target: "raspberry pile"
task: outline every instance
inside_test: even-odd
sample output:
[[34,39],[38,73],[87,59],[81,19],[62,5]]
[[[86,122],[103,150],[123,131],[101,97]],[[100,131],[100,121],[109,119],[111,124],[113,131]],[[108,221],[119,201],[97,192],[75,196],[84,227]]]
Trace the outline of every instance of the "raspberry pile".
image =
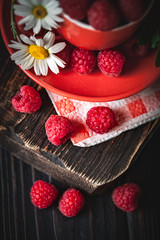
[[[65,61],[66,65],[65,64],[65,69],[70,67],[72,70],[80,74],[91,74],[97,69],[105,75],[111,77],[119,77],[125,71],[123,71],[125,63],[126,57],[128,57],[136,59],[141,58],[147,56],[147,55],[150,51],[149,43],[145,45],[140,45],[138,39],[138,32],[137,32],[132,36],[125,42],[116,48],[109,49],[105,49],[100,51],[94,51],[92,50],[84,49],[69,45],[69,43],[66,43],[66,48],[65,46],[64,50],[57,54],[57,56]],[[57,35],[57,42],[62,41],[64,41],[60,35]],[[127,61],[129,60],[128,58]]]
[[117,7],[111,2],[109,1],[104,0],[100,0],[94,2],[89,9],[88,12],[87,17],[88,15],[88,21],[91,26],[98,30],[104,31],[112,29],[116,27],[120,24],[120,14]]
[[140,19],[144,13],[147,6],[147,4],[145,0],[117,0],[113,1],[109,0],[80,0],[82,1],[76,0],[59,0],[60,4],[63,9],[64,13],[68,14],[71,18],[85,22],[86,22],[94,28],[98,30],[105,31],[110,30],[123,24]]
[[123,185],[116,188],[115,189],[112,194],[112,199],[115,205],[122,210],[128,212],[130,212],[134,210],[138,207],[138,201],[141,194],[141,191],[138,185],[134,183],[127,183]]
[[[139,35],[138,30],[128,39],[122,44],[114,48],[110,49],[105,49],[100,51],[96,51],[85,49],[80,48],[70,45],[67,43],[65,49],[56,55],[66,62],[65,68],[70,67],[74,71],[80,74],[91,74],[97,70],[107,76],[112,77],[118,77],[124,73],[124,67],[126,60],[129,61],[133,59],[136,60],[143,57],[147,56],[151,49],[149,42],[143,46],[139,42]],[[59,37],[58,42],[62,40],[62,37],[57,35]]]
[[104,51],[99,51],[97,55],[94,51],[79,48],[75,48],[72,52],[70,56],[70,65],[73,70],[78,73],[83,74],[88,74],[92,73],[94,69],[98,66],[99,69],[102,73],[111,77],[116,77],[120,76],[125,61],[125,57],[120,51],[112,49],[102,50]]
[[90,5],[91,0],[80,0],[82,1],[76,0],[59,0],[60,4],[63,9],[64,12],[68,14],[71,18],[79,20],[81,20],[85,18],[87,14],[87,11]]

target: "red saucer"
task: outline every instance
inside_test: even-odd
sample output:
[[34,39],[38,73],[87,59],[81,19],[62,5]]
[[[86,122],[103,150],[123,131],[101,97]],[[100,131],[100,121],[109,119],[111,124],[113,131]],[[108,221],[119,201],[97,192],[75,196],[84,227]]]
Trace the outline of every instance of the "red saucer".
[[[142,90],[147,87],[153,82],[160,76],[160,68],[156,68],[154,65],[154,61],[156,53],[155,51],[148,56],[142,59],[135,61],[131,59],[127,59],[123,73],[119,78],[108,77],[103,74],[97,69],[90,75],[81,75],[73,71],[69,68],[68,70],[63,70],[57,75],[51,72],[46,76],[36,76],[32,70],[24,71],[30,78],[41,86],[57,94],[70,98],[86,101],[111,101],[124,98],[136,93]],[[0,11],[0,23],[2,35],[9,52],[11,54],[15,51],[7,46],[11,41],[9,40],[13,40],[13,36],[10,25],[10,1],[1,0]]]

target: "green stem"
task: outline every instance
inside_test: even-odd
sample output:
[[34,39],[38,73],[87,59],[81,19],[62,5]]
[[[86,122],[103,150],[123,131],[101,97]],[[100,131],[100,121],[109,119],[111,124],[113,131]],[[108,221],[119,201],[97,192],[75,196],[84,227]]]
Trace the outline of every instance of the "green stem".
[[13,7],[14,1],[15,0],[11,0],[11,27],[13,34],[14,39],[17,39],[20,43],[21,41],[17,33],[16,29],[16,25],[14,21]]

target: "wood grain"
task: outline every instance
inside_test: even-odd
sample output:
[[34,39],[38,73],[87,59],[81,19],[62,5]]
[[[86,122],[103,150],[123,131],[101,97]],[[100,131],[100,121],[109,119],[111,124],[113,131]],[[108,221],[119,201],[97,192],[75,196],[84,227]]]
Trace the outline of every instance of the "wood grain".
[[[160,231],[159,224],[160,220],[159,195],[159,191],[156,190],[159,188],[159,148],[160,128],[158,128],[152,139],[144,150],[140,154],[138,159],[132,167],[119,178],[114,183],[107,191],[99,195],[89,196],[87,193],[83,192],[85,199],[85,206],[78,216],[71,218],[64,217],[58,210],[58,202],[60,197],[67,187],[58,181],[39,171],[22,161],[21,161],[5,150],[0,148],[0,232],[1,240],[26,240],[30,239],[39,240],[62,240],[66,239],[73,240],[123,240],[152,240],[160,240]],[[131,213],[126,213],[116,208],[111,199],[111,195],[114,188],[127,182],[134,182],[138,184],[142,190],[142,194],[138,209]],[[39,179],[52,183],[59,189],[59,194],[58,198],[51,207],[43,210],[38,210],[31,204],[30,197],[30,190],[33,183]]]
[[[80,188],[90,193],[95,193],[104,189],[105,189],[106,185],[113,181],[128,169],[132,161],[135,160],[138,153],[146,141],[153,133],[160,123],[159,119],[155,121],[146,124],[133,130],[128,131],[108,141],[89,148],[80,148],[72,145],[70,141],[58,147],[52,145],[47,139],[44,126],[45,122],[51,114],[55,114],[55,111],[45,90],[36,84],[30,79],[9,59],[9,55],[1,38],[0,43],[2,53],[0,57],[0,65],[2,68],[0,72],[0,124],[0,144],[12,152],[16,157],[21,159],[54,178],[65,184]],[[40,110],[33,114],[26,114],[15,112],[12,107],[11,100],[20,87],[26,84],[28,84],[34,87],[41,95],[43,104]]]

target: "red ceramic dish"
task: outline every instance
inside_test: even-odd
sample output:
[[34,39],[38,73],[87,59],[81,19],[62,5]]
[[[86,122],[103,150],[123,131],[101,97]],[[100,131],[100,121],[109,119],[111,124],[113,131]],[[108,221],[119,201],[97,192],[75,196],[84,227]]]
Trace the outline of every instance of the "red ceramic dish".
[[95,29],[89,25],[85,23],[75,20],[69,17],[68,15],[64,14],[64,22],[60,28],[59,27],[58,32],[62,34],[67,41],[76,46],[82,48],[84,48],[92,50],[100,50],[114,47],[122,43],[130,37],[137,29],[145,18],[148,13],[152,7],[154,0],[153,0],[151,1],[150,1],[149,5],[142,17],[138,20],[116,28],[112,30],[106,31],[100,31]]
[[[160,76],[160,68],[155,68],[154,64],[155,52],[146,57],[140,60],[134,61],[128,59],[125,66],[123,74],[117,78],[113,78],[103,75],[97,68],[93,73],[89,75],[80,75],[74,72],[69,68],[68,70],[64,70],[60,73],[56,75],[50,71],[46,77],[42,76],[36,76],[33,71],[24,71],[30,78],[44,88],[53,92],[60,95],[70,98],[86,101],[111,101],[127,97],[138,92],[148,86]],[[2,35],[5,43],[11,55],[13,53],[13,49],[9,48],[8,45],[13,38],[12,33],[10,29],[10,2],[8,1],[1,0],[0,11],[0,23]],[[7,9],[7,11],[4,10]]]

